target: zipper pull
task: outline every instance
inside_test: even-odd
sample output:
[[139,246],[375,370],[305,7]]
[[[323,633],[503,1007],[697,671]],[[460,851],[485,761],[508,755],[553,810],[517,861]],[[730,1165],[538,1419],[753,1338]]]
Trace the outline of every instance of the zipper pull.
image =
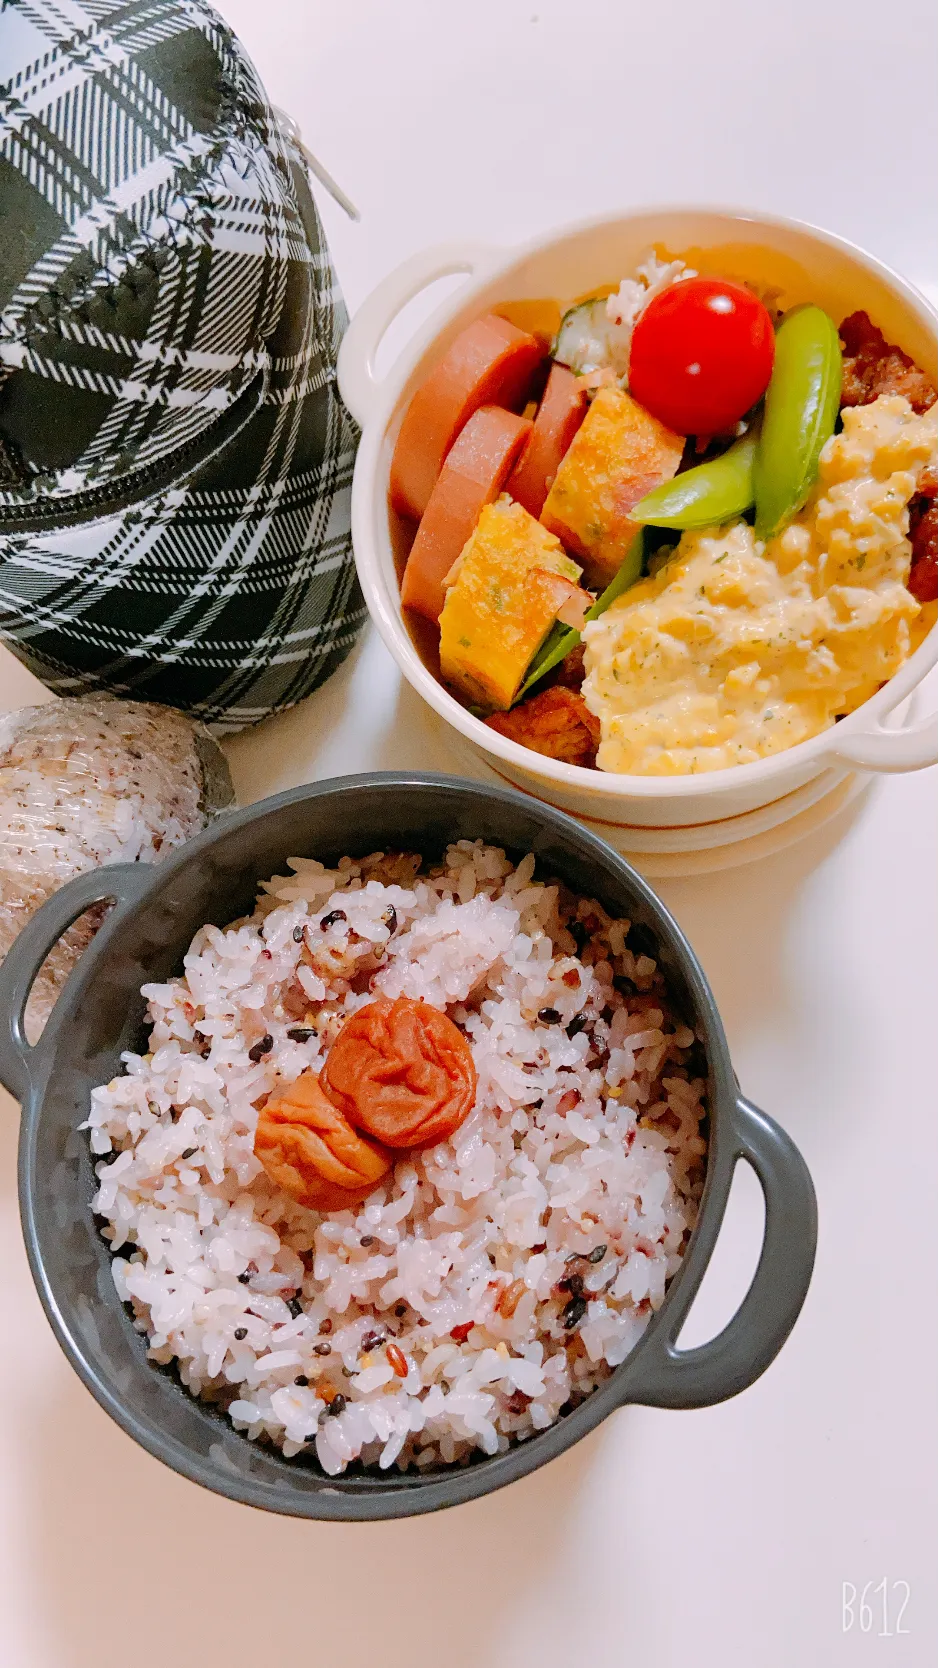
[[361,220],[360,212],[354,204],[302,140],[301,131],[298,124],[289,114],[279,107],[273,106],[273,113],[283,136],[299,150],[311,172],[317,178],[334,200],[344,211],[352,221],[357,222]]

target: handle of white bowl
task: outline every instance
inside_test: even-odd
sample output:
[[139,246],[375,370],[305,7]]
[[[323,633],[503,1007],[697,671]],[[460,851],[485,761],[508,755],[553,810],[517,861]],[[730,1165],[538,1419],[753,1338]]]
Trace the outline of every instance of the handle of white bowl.
[[430,284],[442,277],[463,273],[474,278],[497,264],[501,252],[488,246],[466,243],[446,243],[419,251],[390,273],[372,292],[356,312],[344,335],[339,351],[337,374],[341,397],[358,424],[364,427],[376,405],[384,381],[375,374],[375,358],[380,344],[388,329],[403,307]]
[[873,729],[846,734],[841,742],[836,738],[827,754],[832,761],[882,773],[899,773],[920,770],[936,764],[939,757],[939,729],[937,714],[933,713],[921,722],[893,729],[879,726]]

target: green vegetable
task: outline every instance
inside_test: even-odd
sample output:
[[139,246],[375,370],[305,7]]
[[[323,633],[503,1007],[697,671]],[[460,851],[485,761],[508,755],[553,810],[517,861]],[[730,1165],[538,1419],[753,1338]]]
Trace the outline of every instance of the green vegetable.
[[764,415],[754,468],[755,531],[762,540],[777,535],[805,502],[816,479],[820,452],[834,430],[840,406],[843,358],[836,328],[830,317],[818,306],[807,304],[794,308],[784,316],[777,331],[774,368],[765,399]]
[[[562,662],[581,640],[582,635],[579,630],[556,623],[533,661],[527,677],[512,705],[517,705],[543,676]],[[585,614],[585,623],[599,618],[620,595],[637,581],[642,572],[644,544],[643,533],[641,528],[632,542],[620,567],[609,585]]]
[[575,305],[564,314],[552,349],[552,358],[577,374],[596,369],[606,361],[608,336],[611,324],[606,315],[606,298],[595,298]]
[[754,503],[753,470],[757,447],[757,434],[752,430],[741,437],[722,455],[668,480],[641,499],[630,511],[631,519],[658,527],[685,530],[721,524],[741,514]]

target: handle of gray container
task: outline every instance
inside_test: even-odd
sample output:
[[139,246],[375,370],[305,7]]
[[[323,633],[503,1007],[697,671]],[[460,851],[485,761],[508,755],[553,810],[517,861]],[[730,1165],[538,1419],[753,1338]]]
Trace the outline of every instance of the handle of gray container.
[[18,1099],[22,1100],[43,1068],[45,1058],[43,1037],[32,1047],[27,1040],[24,1027],[25,1012],[31,988],[49,952],[72,923],[94,904],[111,901],[119,908],[136,901],[149,880],[147,865],[121,864],[97,869],[78,876],[53,895],[24,926],[0,965],[0,1082]]
[[817,1236],[817,1206],[811,1175],[797,1147],[774,1120],[741,1096],[735,1107],[736,1157],[746,1159],[760,1180],[765,1202],[764,1238],[758,1266],[740,1308],[721,1333],[707,1343],[692,1349],[677,1348],[673,1339],[683,1323],[685,1310],[676,1315],[670,1332],[654,1334],[637,1359],[635,1375],[628,1375],[625,1400],[654,1406],[688,1408],[711,1406],[748,1388],[772,1363],[793,1327],[805,1300],[813,1269]]

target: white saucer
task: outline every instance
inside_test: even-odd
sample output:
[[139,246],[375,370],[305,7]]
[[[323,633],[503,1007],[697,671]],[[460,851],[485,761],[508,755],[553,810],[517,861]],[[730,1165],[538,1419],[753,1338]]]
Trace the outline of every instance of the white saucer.
[[[820,828],[854,800],[871,779],[866,773],[829,770],[777,801],[738,816],[704,824],[668,827],[618,826],[582,814],[577,819],[623,854],[637,869],[651,877],[681,877],[732,868],[778,852]],[[460,747],[462,770],[480,780],[505,785],[505,779],[491,769],[478,753]]]
[[[687,826],[653,827],[618,825],[582,814],[576,819],[615,848],[641,872],[653,879],[699,875],[733,868],[778,853],[818,830],[854,801],[873,779],[869,772],[829,769],[783,798],[735,817]],[[480,754],[454,732],[449,739],[458,746],[464,772],[484,781],[505,784],[506,778],[490,768]],[[918,690],[885,717],[886,727],[899,727],[918,718],[925,703],[925,690]]]
[[[667,878],[700,875],[733,868],[776,854],[820,829],[849,805],[870,785],[872,778],[864,773],[851,773],[794,814],[785,815],[767,828],[741,831],[731,840],[697,849],[663,851],[629,850],[624,843],[616,841],[616,848],[641,872],[651,878]],[[732,821],[742,823],[750,823],[750,817],[759,818],[774,807],[768,807]]]

